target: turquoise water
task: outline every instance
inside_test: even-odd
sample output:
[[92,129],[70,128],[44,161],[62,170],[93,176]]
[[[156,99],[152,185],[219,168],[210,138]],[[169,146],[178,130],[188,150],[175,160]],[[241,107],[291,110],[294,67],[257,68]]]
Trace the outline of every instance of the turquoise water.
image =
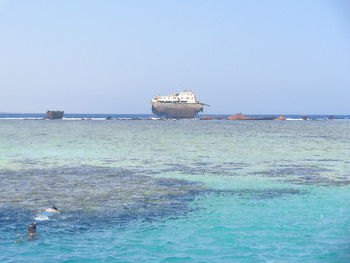
[[[204,121],[193,120],[173,121],[84,121],[0,120],[0,262],[350,262],[350,208],[348,204],[350,175],[350,122],[346,120],[328,121]],[[63,213],[48,220],[38,221],[36,239],[27,240],[26,226],[33,222],[37,210],[50,206],[52,201]]]

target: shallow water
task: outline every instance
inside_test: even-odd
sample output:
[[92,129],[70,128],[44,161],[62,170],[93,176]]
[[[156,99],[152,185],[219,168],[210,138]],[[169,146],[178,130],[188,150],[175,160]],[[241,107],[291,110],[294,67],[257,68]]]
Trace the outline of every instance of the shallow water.
[[[0,120],[0,258],[0,262],[350,262],[350,209],[348,203],[350,195],[350,122],[346,120],[332,121],[202,121],[194,120],[172,121],[84,121]],[[25,235],[26,225],[33,222],[37,210],[49,206],[52,201],[63,213],[48,220],[38,222],[36,238],[28,242]]]

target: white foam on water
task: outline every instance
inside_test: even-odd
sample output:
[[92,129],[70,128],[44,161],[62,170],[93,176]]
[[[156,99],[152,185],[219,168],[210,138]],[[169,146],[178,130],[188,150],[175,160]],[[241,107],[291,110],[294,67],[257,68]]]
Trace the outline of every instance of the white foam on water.
[[64,117],[63,120],[82,120],[82,118],[68,118]]
[[36,215],[34,218],[34,220],[39,221],[44,221],[49,220],[49,217],[46,215],[38,214],[40,215]]

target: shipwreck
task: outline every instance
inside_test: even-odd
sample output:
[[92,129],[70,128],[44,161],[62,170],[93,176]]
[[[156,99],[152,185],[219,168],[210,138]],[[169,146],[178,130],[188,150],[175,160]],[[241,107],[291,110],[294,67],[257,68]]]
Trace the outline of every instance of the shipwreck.
[[199,102],[196,98],[194,92],[190,91],[184,91],[178,94],[176,93],[165,96],[158,96],[154,97],[151,101],[152,107],[152,113],[160,117],[163,117],[169,119],[189,119],[194,118],[198,113],[203,111],[204,107],[209,105]]
[[49,119],[62,119],[64,115],[64,111],[47,111],[47,115],[46,118]]

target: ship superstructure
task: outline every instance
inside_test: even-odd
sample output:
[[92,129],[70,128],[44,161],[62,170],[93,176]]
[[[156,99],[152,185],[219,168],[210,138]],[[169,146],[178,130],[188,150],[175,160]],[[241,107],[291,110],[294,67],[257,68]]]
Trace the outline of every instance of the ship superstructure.
[[167,96],[157,96],[153,98],[151,102],[152,104],[152,112],[157,115],[161,117],[176,119],[194,118],[198,113],[203,111],[204,107],[209,105],[199,102],[196,98],[194,92],[190,91],[184,91],[180,93],[174,93]]

